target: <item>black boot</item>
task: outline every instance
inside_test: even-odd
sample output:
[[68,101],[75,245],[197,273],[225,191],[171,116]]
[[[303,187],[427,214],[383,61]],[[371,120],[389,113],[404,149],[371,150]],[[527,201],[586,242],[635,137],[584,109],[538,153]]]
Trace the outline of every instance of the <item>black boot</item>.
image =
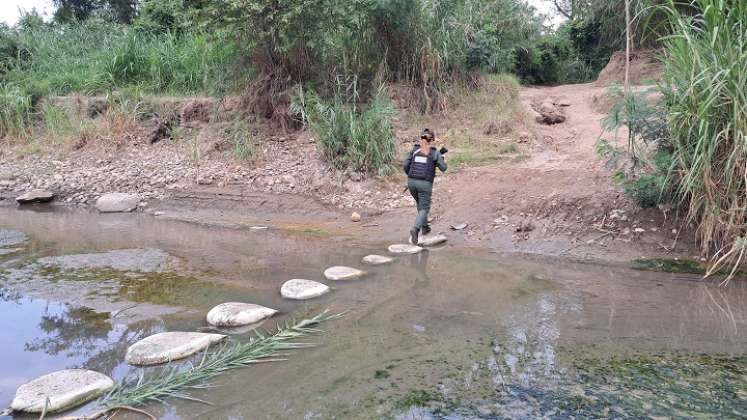
[[413,245],[418,245],[418,230],[416,229],[414,229],[410,231],[410,243]]
[[423,235],[427,235],[430,234],[432,230],[430,226],[431,225],[425,225],[421,228],[421,232],[419,232]]

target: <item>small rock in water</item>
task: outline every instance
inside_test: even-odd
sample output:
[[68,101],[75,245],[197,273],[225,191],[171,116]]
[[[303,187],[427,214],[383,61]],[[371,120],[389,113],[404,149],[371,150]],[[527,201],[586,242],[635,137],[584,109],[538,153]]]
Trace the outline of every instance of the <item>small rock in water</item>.
[[11,410],[32,413],[40,413],[44,411],[51,412],[57,412],[83,404],[105,393],[114,387],[114,381],[106,375],[94,371],[79,369],[68,369],[46,374],[20,386],[17,390],[10,406]]
[[22,232],[17,230],[9,229],[0,229],[0,247],[14,246],[19,245],[23,243],[27,240],[27,236]]
[[468,224],[466,223],[461,223],[457,224],[453,224],[449,227],[453,230],[462,230],[468,227]]
[[16,201],[20,204],[39,203],[43,203],[51,201],[55,196],[55,194],[49,191],[41,189],[34,189],[16,198]]
[[130,212],[136,209],[140,201],[140,197],[136,194],[116,193],[109,193],[101,196],[96,202],[95,206],[101,213],[118,212]]
[[360,222],[361,220],[361,216],[359,213],[355,212],[353,212],[351,216],[351,221],[354,222]]
[[296,300],[305,300],[315,298],[323,295],[329,292],[331,290],[328,286],[318,282],[302,279],[293,279],[285,282],[281,287],[281,294],[284,298]]
[[424,247],[430,247],[438,245],[444,243],[449,239],[445,235],[441,234],[434,235],[429,235],[420,237],[418,241],[418,245]]
[[348,280],[358,278],[363,276],[366,273],[356,268],[341,266],[335,266],[327,269],[324,273],[325,277],[330,280]]
[[137,342],[128,348],[125,357],[125,361],[132,365],[138,365],[142,366],[147,365],[162,364],[187,357],[207,348],[210,345],[218,342],[226,338],[226,335],[206,333],[190,332],[163,332],[145,338]]
[[219,304],[209,311],[206,318],[208,323],[214,326],[223,327],[232,327],[250,325],[272,316],[278,312],[276,310],[259,305],[246,303],[232,302]]
[[362,262],[367,264],[376,265],[386,264],[391,262],[395,260],[391,257],[378,255],[368,255],[364,257],[363,256]]
[[268,226],[252,226],[251,225],[250,230],[254,231],[258,231],[270,229],[269,228]]
[[388,252],[395,254],[416,254],[424,250],[422,247],[410,244],[396,244],[388,246]]

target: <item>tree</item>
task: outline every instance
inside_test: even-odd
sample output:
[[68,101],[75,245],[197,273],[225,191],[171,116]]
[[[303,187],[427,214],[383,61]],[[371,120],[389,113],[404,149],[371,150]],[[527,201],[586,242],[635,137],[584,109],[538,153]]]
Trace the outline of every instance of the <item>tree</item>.
[[57,7],[54,17],[57,22],[83,21],[90,17],[94,11],[105,9],[112,11],[117,21],[124,23],[130,23],[136,14],[137,0],[53,0],[53,4]]

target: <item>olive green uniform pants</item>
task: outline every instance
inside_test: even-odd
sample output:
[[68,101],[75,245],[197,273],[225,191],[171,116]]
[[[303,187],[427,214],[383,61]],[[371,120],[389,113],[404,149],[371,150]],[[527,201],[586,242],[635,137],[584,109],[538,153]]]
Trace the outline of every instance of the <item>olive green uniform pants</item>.
[[410,193],[416,201],[418,213],[415,222],[414,229],[419,230],[428,224],[428,216],[431,206],[431,200],[433,185],[432,183],[424,180],[412,179],[408,178],[407,185]]

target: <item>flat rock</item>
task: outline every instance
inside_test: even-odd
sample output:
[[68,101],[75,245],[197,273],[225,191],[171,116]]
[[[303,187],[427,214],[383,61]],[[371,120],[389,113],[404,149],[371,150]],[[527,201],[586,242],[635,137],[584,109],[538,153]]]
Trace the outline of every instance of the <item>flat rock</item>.
[[120,271],[151,272],[161,272],[166,270],[173,259],[169,254],[162,250],[153,248],[147,248],[143,249],[130,249],[116,250],[103,253],[77,254],[39,258],[37,262],[46,266],[56,266],[62,269],[72,270],[81,269],[103,269],[107,268]]
[[416,254],[424,250],[422,247],[410,244],[396,244],[388,246],[388,252],[395,254]]
[[0,247],[4,247],[15,246],[19,245],[23,243],[27,240],[27,236],[22,232],[17,230],[9,229],[0,229]]
[[445,235],[441,234],[434,235],[429,235],[420,237],[418,241],[418,245],[424,247],[430,247],[438,245],[445,243],[449,239]]
[[378,265],[390,263],[395,260],[392,258],[387,256],[375,255],[368,255],[364,257],[363,256],[362,262],[368,264],[374,265]]
[[277,313],[276,310],[259,305],[247,303],[231,302],[227,302],[218,305],[211,309],[206,316],[207,322],[211,325],[221,327],[233,327],[249,325],[256,323]]
[[46,405],[47,412],[57,412],[80,405],[93,399],[113,388],[115,384],[113,380],[107,376],[98,372],[80,369],[69,369],[46,374],[20,386],[17,390],[10,406],[11,410],[32,413],[42,413]]
[[16,198],[16,201],[20,204],[39,203],[43,203],[48,202],[54,199],[55,195],[54,193],[46,190],[40,189],[34,189]]
[[190,332],[162,332],[145,338],[137,342],[128,348],[125,357],[126,362],[133,365],[150,365],[166,363],[187,357],[205,349],[210,345],[225,339],[226,335],[208,333]]
[[329,268],[325,270],[324,275],[327,279],[332,280],[348,280],[358,278],[363,276],[366,273],[356,268],[341,266],[335,266]]
[[136,194],[118,193],[109,193],[101,196],[96,202],[95,206],[101,213],[120,212],[130,212],[136,209],[141,198]]
[[285,282],[281,287],[281,294],[284,298],[296,300],[303,300],[315,298],[323,295],[329,292],[331,290],[328,286],[318,282],[304,279],[293,279]]
[[469,224],[465,223],[457,223],[459,224],[454,224],[450,225],[450,228],[453,230],[462,230],[467,228]]

